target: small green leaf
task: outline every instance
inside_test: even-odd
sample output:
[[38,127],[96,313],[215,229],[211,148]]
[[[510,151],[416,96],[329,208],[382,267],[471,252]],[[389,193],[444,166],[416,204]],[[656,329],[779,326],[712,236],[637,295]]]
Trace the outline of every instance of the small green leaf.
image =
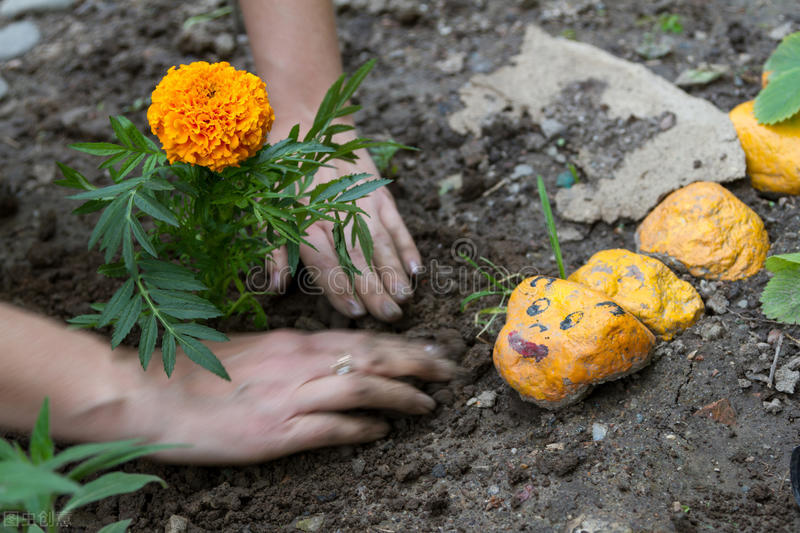
[[340,196],[336,197],[336,202],[347,202],[359,199],[368,195],[372,192],[385,185],[389,184],[392,180],[380,178],[359,184],[343,192]]
[[178,221],[170,210],[161,204],[150,192],[144,191],[139,191],[139,193],[134,196],[134,202],[138,208],[154,218],[164,222],[175,227],[179,226]]
[[72,211],[72,213],[77,215],[86,214],[92,213],[100,210],[107,206],[111,202],[106,200],[92,200],[86,202],[77,208]]
[[800,324],[800,264],[795,266],[782,268],[768,281],[761,295],[762,311],[766,317],[775,320],[788,324]]
[[181,291],[173,290],[152,289],[150,292],[151,297],[158,303],[159,312],[166,314],[179,319],[203,319],[216,317],[222,314],[211,302],[197,295]]
[[128,273],[124,263],[120,262],[105,264],[99,266],[97,270],[98,273],[108,277],[116,278],[126,276]]
[[775,273],[788,268],[794,268],[798,265],[800,265],[800,253],[788,253],[790,254],[775,255],[767,258],[765,264],[765,268],[771,272]]
[[162,487],[166,487],[166,483],[160,478],[156,476],[143,474],[133,474],[121,472],[113,472],[104,475],[82,486],[67,502],[60,512],[59,517],[63,516],[78,507],[116,495],[129,493],[137,491],[147,484],[153,482],[159,483]]
[[70,447],[60,453],[56,454],[54,457],[42,464],[42,467],[51,470],[56,470],[68,464],[78,461],[100,454],[111,452],[118,452],[122,449],[127,450],[137,445],[140,441],[136,439],[99,443],[82,444]]
[[367,223],[361,215],[356,215],[354,218],[354,222],[352,230],[352,236],[354,240],[357,237],[367,264],[371,265],[374,252],[373,241]]
[[183,350],[190,359],[204,368],[226,380],[230,381],[230,377],[220,361],[213,353],[210,349],[199,341],[190,337],[179,337],[178,341]]
[[116,348],[128,334],[139,318],[142,306],[142,298],[137,294],[128,302],[122,311],[114,329],[111,342],[112,349]]
[[44,469],[31,463],[11,461],[2,461],[0,465],[0,507],[14,505],[37,498],[41,496],[48,497],[55,494],[67,494],[75,492],[80,487],[77,483],[58,474]]
[[150,239],[141,224],[135,216],[131,216],[130,221],[130,227],[137,241],[152,257],[157,258],[158,256],[156,251]]
[[126,152],[128,150],[123,146],[111,143],[76,143],[68,146],[71,148],[91,155],[100,156],[108,156]]
[[135,265],[133,243],[131,232],[126,229],[124,229],[122,233],[122,248],[123,252],[122,255],[126,268],[131,271],[135,271]]
[[65,179],[53,181],[55,184],[66,187],[87,190],[93,190],[96,188],[89,183],[85,177],[77,171],[59,162],[55,162]]
[[109,524],[98,530],[98,533],[126,533],[133,519],[126,519],[120,521]]
[[67,474],[67,477],[75,481],[79,481],[86,477],[102,470],[113,468],[121,464],[137,458],[164,450],[180,447],[186,447],[186,445],[176,444],[161,444],[141,445],[136,441],[127,440],[114,443],[104,443],[109,445],[117,444],[106,451],[87,459],[76,466]]
[[120,196],[110,203],[101,216],[91,234],[89,239],[88,248],[90,251],[106,232],[115,227],[118,229],[123,218],[126,205],[126,197]]
[[212,328],[193,322],[186,323],[178,323],[173,326],[174,331],[182,335],[193,337],[198,339],[221,342],[225,342],[229,340],[227,336],[220,332]]
[[795,32],[785,37],[779,45],[773,52],[763,67],[765,71],[772,71],[773,75],[788,70],[800,67],[800,32]]
[[165,371],[168,377],[170,377],[174,369],[176,358],[176,347],[175,338],[169,331],[165,331],[162,340],[162,359]]
[[333,197],[343,191],[348,187],[356,183],[362,179],[368,178],[371,174],[363,173],[342,176],[332,181],[317,185],[310,194],[310,200],[312,203],[321,202]]
[[134,279],[128,279],[115,293],[109,301],[100,316],[99,327],[103,327],[119,316],[122,312],[126,304],[132,299],[134,284]]
[[49,410],[49,399],[46,397],[43,402],[31,436],[30,449],[30,453],[31,459],[34,464],[39,464],[52,458],[54,451],[54,445],[50,435]]
[[122,193],[130,190],[136,187],[145,181],[143,178],[134,178],[102,188],[84,192],[69,196],[68,199],[83,200],[95,200],[99,199],[106,200],[112,200],[118,197]]
[[760,92],[755,101],[754,108],[754,114],[759,123],[769,125],[784,121],[794,116],[800,109],[800,65],[796,68],[784,71],[777,75],[772,76],[768,85]]
[[16,453],[13,447],[9,442],[4,439],[0,438],[0,461],[4,461],[13,459],[16,457]]
[[140,362],[144,370],[146,370],[152,355],[154,351],[158,335],[158,330],[157,321],[154,315],[151,315],[142,319],[142,332],[140,338],[138,350]]

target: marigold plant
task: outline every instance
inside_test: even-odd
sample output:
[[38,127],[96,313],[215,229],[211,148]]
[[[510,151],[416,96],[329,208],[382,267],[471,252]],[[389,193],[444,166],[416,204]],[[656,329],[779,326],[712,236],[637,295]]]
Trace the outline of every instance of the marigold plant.
[[192,360],[228,380],[228,373],[202,340],[225,341],[227,337],[203,322],[209,319],[243,313],[252,316],[256,325],[266,326],[266,315],[257,297],[264,293],[246,284],[248,272],[263,265],[270,252],[285,244],[293,274],[298,265],[300,244],[306,244],[307,228],[321,219],[331,223],[335,247],[341,267],[352,278],[358,271],[351,261],[345,227],[351,226],[349,245],[361,247],[369,265],[373,243],[363,216],[367,215],[355,202],[390,181],[361,174],[346,175],[318,186],[312,181],[317,170],[337,160],[354,161],[356,149],[402,145],[356,138],[340,144],[334,137],[354,127],[332,122],[359,109],[347,103],[374,63],[366,63],[348,80],[344,76],[335,82],[322,101],[313,125],[302,140],[296,125],[287,138],[268,145],[264,141],[275,117],[262,81],[225,63],[211,64],[200,62],[171,69],[154,90],[147,117],[164,150],[121,115],[110,119],[118,143],[78,143],[71,147],[105,159],[98,168],[109,172],[113,184],[99,188],[74,169],[58,163],[65,178],[56,183],[83,191],[69,198],[85,201],[75,213],[102,212],[90,237],[89,249],[98,245],[106,259],[99,271],[108,276],[126,278],[108,302],[93,305],[95,313],[76,317],[70,322],[81,327],[113,326],[111,345],[116,348],[137,325],[140,331],[139,358],[146,369],[160,337],[163,367],[168,375],[172,374],[178,346]]

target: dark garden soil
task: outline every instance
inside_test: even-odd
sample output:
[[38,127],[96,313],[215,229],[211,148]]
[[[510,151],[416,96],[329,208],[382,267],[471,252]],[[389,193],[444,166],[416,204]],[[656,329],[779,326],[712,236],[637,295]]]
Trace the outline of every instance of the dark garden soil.
[[[296,530],[298,520],[321,514],[323,531],[571,531],[583,521],[586,530],[637,531],[799,531],[800,517],[788,481],[788,455],[800,441],[800,400],[745,376],[769,373],[778,331],[800,340],[800,329],[765,321],[757,301],[768,276],[763,272],[746,281],[713,283],[686,276],[708,301],[729,301],[671,342],[658,344],[653,363],[636,375],[599,387],[581,403],[553,414],[523,402],[493,371],[490,344],[477,340],[472,313],[459,311],[459,301],[473,289],[470,270],[454,258],[453,248],[473,252],[511,270],[556,274],[532,175],[493,187],[524,163],[543,175],[552,195],[565,163],[607,125],[570,123],[568,108],[558,115],[567,122],[562,142],[546,140],[530,119],[492,121],[478,138],[459,136],[447,126],[447,116],[460,107],[457,90],[476,72],[492,72],[518,51],[526,24],[537,23],[553,34],[570,35],[647,66],[668,80],[704,61],[728,65],[730,72],[711,84],[688,90],[726,111],[757,94],[761,65],[778,42],[768,34],[788,21],[800,26],[800,10],[795,0],[538,1],[502,0],[395,2],[377,13],[355,0],[338,2],[341,43],[348,72],[374,56],[380,61],[356,98],[365,108],[358,117],[363,132],[422,148],[395,156],[396,180],[391,188],[428,265],[402,321],[390,326],[368,318],[349,323],[317,296],[302,294],[295,283],[288,295],[266,301],[272,327],[375,329],[448,342],[467,374],[450,384],[424,386],[440,403],[434,415],[421,418],[391,417],[393,432],[374,444],[309,452],[258,466],[227,468],[185,468],[138,461],[125,469],[162,475],[170,487],[153,486],[132,495],[111,499],[73,517],[74,532],[133,517],[132,531],[162,531],[173,514],[189,519],[189,531],[259,532]],[[240,25],[233,16],[215,20],[189,39],[178,36],[188,16],[212,10],[219,2],[81,0],[71,12],[34,15],[43,33],[43,43],[21,58],[0,63],[0,72],[12,88],[0,107],[0,299],[62,320],[87,311],[89,302],[107,300],[116,284],[94,273],[100,256],[85,251],[91,221],[68,215],[73,205],[55,185],[55,159],[73,166],[100,180],[92,159],[64,148],[70,142],[108,139],[107,115],[124,113],[144,129],[148,94],[169,66],[196,59],[227,59],[240,68],[253,67]],[[556,221],[567,239],[561,245],[569,271],[575,269],[599,249],[634,246],[635,221],[588,225]],[[744,179],[728,187],[764,219],[775,254],[796,250],[800,221],[796,199],[759,198]],[[647,62],[634,51],[662,14],[679,14],[683,25],[668,56]],[[736,415],[730,426],[695,414],[702,406],[727,398]],[[498,393],[493,408],[467,406],[467,400],[487,390]],[[440,195],[439,181],[460,171],[464,186]],[[800,345],[787,336],[782,343],[781,364],[800,354]],[[219,33],[234,37],[235,50],[224,39],[213,42]],[[608,433],[594,442],[593,430]],[[763,403],[780,400],[768,411]]]

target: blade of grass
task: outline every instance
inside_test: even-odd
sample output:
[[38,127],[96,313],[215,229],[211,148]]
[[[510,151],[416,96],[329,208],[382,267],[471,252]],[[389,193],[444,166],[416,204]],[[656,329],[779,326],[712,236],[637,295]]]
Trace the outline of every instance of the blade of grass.
[[545,216],[547,229],[551,247],[554,253],[558,267],[560,278],[565,279],[566,277],[561,252],[554,220],[549,200],[542,176],[540,174],[537,178],[538,189],[543,211]]

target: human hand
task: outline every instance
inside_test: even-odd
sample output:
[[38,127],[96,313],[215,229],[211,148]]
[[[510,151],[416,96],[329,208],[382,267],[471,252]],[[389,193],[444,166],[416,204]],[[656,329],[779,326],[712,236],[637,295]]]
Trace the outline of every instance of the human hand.
[[[403,315],[399,305],[412,297],[411,276],[419,272],[421,265],[420,254],[398,211],[394,200],[388,189],[382,187],[356,203],[369,215],[365,219],[374,242],[372,265],[368,265],[360,248],[349,247],[351,226],[346,229],[349,251],[354,264],[362,274],[356,276],[352,284],[339,264],[332,237],[332,223],[322,220],[310,227],[306,240],[315,247],[301,246],[300,256],[312,279],[338,311],[353,318],[364,315],[367,311],[378,319],[388,322],[397,321]],[[337,161],[336,168],[321,168],[315,177],[314,184],[324,183],[346,174],[366,173],[376,177],[380,174],[365,150],[361,150],[356,163]],[[288,284],[290,277],[286,247],[280,247],[267,259],[266,269],[270,283],[268,290],[282,292]]]
[[[354,409],[389,409],[410,414],[427,414],[435,408],[434,400],[412,386],[394,379],[401,376],[412,376],[431,381],[445,381],[453,377],[456,366],[434,345],[407,341],[397,337],[338,331],[310,334],[282,330],[268,333],[236,336],[229,343],[215,343],[212,348],[219,356],[232,378],[230,382],[224,381],[181,357],[172,378],[167,381],[158,369],[148,371],[148,380],[141,394],[136,395],[136,406],[129,424],[140,432],[145,430],[149,441],[168,443],[189,443],[193,447],[166,451],[157,457],[170,462],[215,464],[265,461],[304,450],[327,446],[368,442],[385,436],[390,427],[384,422],[372,417],[350,415],[343,412]],[[334,373],[333,367],[344,354],[351,355],[350,372],[340,375]]]

